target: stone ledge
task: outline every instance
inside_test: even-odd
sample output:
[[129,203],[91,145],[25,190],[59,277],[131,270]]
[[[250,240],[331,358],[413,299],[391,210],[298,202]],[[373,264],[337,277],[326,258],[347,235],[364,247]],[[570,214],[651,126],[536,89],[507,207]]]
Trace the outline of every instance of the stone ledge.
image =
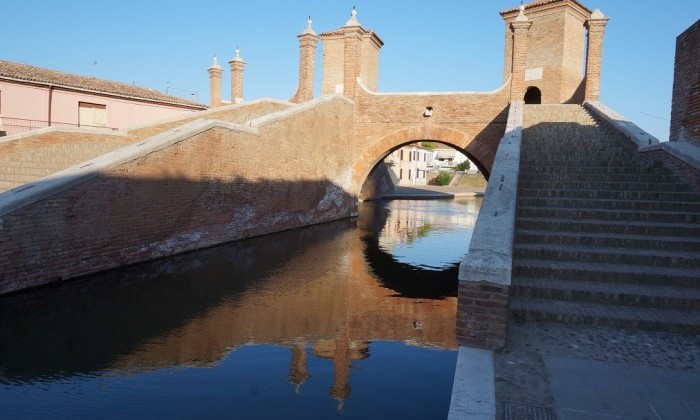
[[660,141],[620,114],[598,101],[586,101],[583,106],[591,111],[596,115],[602,118],[627,137],[637,146],[639,152],[659,149],[660,145]]
[[700,170],[700,147],[689,142],[683,141],[669,141],[661,144],[661,149],[675,157],[699,170]]
[[494,165],[474,229],[468,252],[460,265],[459,274],[459,281],[486,281],[490,283],[506,286],[510,285],[511,277],[516,205],[520,158],[520,150],[522,135],[522,118],[523,106],[522,102],[513,102],[510,107],[505,135],[501,139],[494,161]]
[[448,419],[453,420],[463,419],[484,420],[494,420],[496,415],[494,362],[493,351],[460,346],[458,351],[458,355]]

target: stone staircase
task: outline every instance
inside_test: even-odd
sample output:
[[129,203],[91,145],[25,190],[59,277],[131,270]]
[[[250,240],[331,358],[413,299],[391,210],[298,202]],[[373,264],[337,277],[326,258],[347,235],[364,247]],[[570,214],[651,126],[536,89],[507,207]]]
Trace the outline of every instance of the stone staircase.
[[0,193],[47,176],[77,164],[94,158],[124,146],[129,143],[123,138],[108,139],[95,137],[94,141],[79,141],[68,143],[58,143],[54,144],[41,140],[29,139],[23,142],[21,150],[13,150],[8,147],[4,148],[0,146]]
[[515,318],[665,330],[692,333],[700,333],[700,193],[660,163],[645,159],[627,145],[627,141],[604,122],[599,123],[580,105],[525,105],[514,251],[511,310]]

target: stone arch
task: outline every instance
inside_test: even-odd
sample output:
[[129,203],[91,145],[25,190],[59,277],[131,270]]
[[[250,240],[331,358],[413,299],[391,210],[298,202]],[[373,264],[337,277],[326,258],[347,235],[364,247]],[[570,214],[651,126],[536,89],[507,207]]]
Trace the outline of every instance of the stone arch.
[[420,141],[432,141],[447,145],[458,150],[466,155],[488,179],[492,162],[492,153],[485,146],[473,141],[473,137],[462,131],[447,127],[430,125],[426,124],[407,127],[394,131],[380,138],[374,142],[361,153],[354,165],[353,172],[353,186],[355,193],[359,193],[365,181],[374,167],[390,153],[404,145]]
[[525,104],[542,104],[542,94],[540,89],[534,86],[528,87],[524,96],[524,100]]

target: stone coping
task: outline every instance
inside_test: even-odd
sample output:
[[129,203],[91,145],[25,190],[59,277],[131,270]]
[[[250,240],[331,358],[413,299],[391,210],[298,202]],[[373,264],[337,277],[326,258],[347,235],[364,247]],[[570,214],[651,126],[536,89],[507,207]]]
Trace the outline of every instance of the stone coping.
[[700,170],[700,147],[692,143],[685,141],[669,141],[661,144],[661,148],[666,152],[699,170]]
[[458,350],[458,355],[452,391],[451,401],[448,416],[449,420],[467,419],[480,420],[495,420],[496,411],[494,362],[493,351],[460,346]]
[[[219,127],[235,131],[257,134],[261,128],[325,103],[337,100],[352,102],[339,96],[331,96],[314,100],[252,120],[246,125],[237,124],[215,120],[199,119],[159,134],[137,143],[132,144],[78,164],[43,178],[19,186],[13,189],[0,193],[0,217],[4,216],[19,209],[85,182],[96,177],[102,172],[124,163],[134,160],[147,154],[155,152],[213,128]],[[0,229],[2,229],[2,222],[0,218]]]
[[598,116],[605,120],[636,144],[640,152],[644,151],[657,150],[660,146],[659,140],[620,114],[598,101],[586,101],[583,106],[588,109]]
[[127,137],[127,132],[120,130],[116,130],[108,128],[90,127],[50,126],[21,133],[0,137],[0,144],[20,140],[42,134],[54,132],[69,133],[75,133],[80,134],[85,133],[92,134],[107,135],[121,137]]
[[510,106],[506,130],[497,150],[490,178],[473,232],[469,249],[460,265],[459,272],[459,281],[482,281],[507,286],[511,284],[513,245],[515,225],[516,205],[522,134],[523,103],[515,100]]
[[375,92],[366,87],[359,76],[357,79],[358,86],[367,94],[374,96],[437,96],[460,95],[466,96],[471,95],[493,95],[501,92],[510,86],[510,77],[502,86],[490,91],[459,91],[437,92]]

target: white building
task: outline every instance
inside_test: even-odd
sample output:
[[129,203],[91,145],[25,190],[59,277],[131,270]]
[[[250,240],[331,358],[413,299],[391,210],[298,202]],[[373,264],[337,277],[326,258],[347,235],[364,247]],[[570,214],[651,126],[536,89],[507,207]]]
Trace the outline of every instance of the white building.
[[398,180],[398,185],[427,185],[427,173],[429,165],[432,164],[433,154],[430,150],[416,143],[404,146],[396,150],[386,157],[384,161],[390,169],[395,175]]

